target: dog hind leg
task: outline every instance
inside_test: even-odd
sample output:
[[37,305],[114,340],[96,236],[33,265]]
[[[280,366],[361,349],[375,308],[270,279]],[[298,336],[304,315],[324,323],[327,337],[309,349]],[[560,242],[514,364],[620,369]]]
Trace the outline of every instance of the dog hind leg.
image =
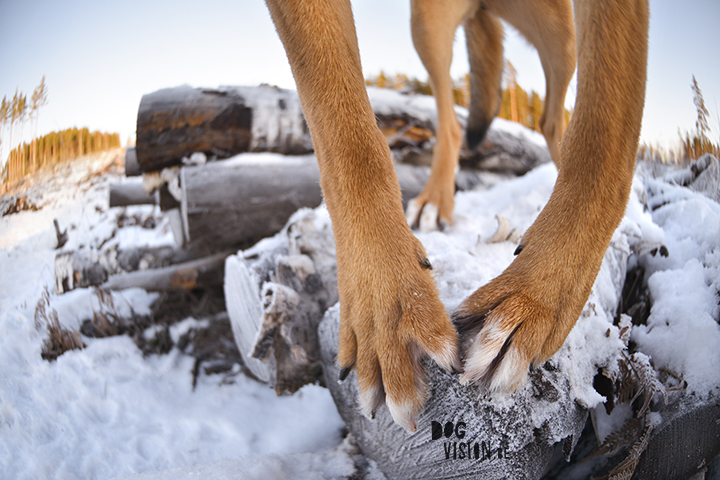
[[431,174],[422,192],[408,204],[407,213],[408,223],[413,226],[419,226],[422,231],[436,230],[452,223],[452,214],[454,206],[455,182],[455,173],[458,163],[458,156],[462,141],[462,131],[454,110],[453,84],[450,72],[455,31],[465,18],[477,7],[475,2],[471,0],[458,1],[415,0],[411,1],[411,26],[413,41],[417,52],[429,75],[437,107],[438,118]]
[[503,52],[503,27],[499,19],[484,7],[477,10],[474,14],[469,16],[464,25],[470,69],[470,79],[471,97],[469,109],[469,115],[466,130],[466,139],[468,148],[473,149],[483,140],[492,122],[499,110],[501,102],[501,82],[504,65]]
[[570,0],[535,0],[530,2],[519,0],[493,0],[486,5],[489,10],[513,26],[537,49],[546,79],[546,92],[543,111],[539,122],[553,160],[559,167],[560,155],[559,144],[565,127],[564,108],[565,95],[576,66],[575,44],[572,5]]

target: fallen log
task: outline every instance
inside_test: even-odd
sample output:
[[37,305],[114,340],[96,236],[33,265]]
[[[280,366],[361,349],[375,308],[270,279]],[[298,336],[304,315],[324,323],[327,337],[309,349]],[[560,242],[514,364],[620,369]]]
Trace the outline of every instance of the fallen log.
[[[303,207],[316,208],[322,201],[318,166],[313,156],[285,158],[241,157],[221,162],[212,162],[202,166],[189,166],[181,168],[180,181],[182,192],[180,214],[183,230],[183,246],[193,248],[200,245],[216,250],[226,248],[245,248],[264,238],[279,232],[293,213]],[[404,203],[419,194],[429,175],[429,168],[397,164],[396,168],[403,196]],[[479,172],[461,171],[458,175],[457,184],[459,190],[468,190],[484,183],[483,177]]]
[[74,289],[101,285],[109,279],[116,275],[142,270],[157,269],[179,264],[202,258],[208,254],[201,251],[180,250],[173,247],[146,247],[118,250],[111,248],[99,252],[95,250],[87,250],[67,251],[58,253],[55,258],[55,281],[57,294],[65,293]]
[[223,284],[225,259],[228,253],[220,253],[208,257],[166,267],[136,271],[112,276],[98,287],[104,290],[121,290],[131,288],[139,288],[150,291],[188,290],[198,288],[217,286]]
[[127,180],[121,183],[113,184],[109,185],[109,207],[150,204],[158,204],[158,197],[154,194],[148,194],[143,186],[142,179],[139,178],[131,180]]
[[147,172],[178,164],[196,152],[203,152],[209,158],[226,158],[242,152],[255,151],[271,151],[288,154],[309,153],[312,149],[310,138],[296,93],[269,86],[250,88],[197,89],[185,86],[162,90],[143,96],[138,110],[136,155],[140,171]]
[[[244,152],[274,152],[286,154],[306,154],[313,150],[311,139],[296,92],[263,85],[258,87],[226,87],[219,89],[197,89],[186,86],[165,89],[143,96],[138,113],[136,150],[126,152],[126,172],[148,172],[183,163],[195,152],[203,152],[208,159],[222,159]],[[370,88],[368,92],[380,129],[399,160],[404,163],[430,165],[436,120],[435,102],[423,95],[405,95],[395,91]],[[499,120],[491,126],[485,141],[472,151],[464,149],[459,157],[465,166],[487,170],[521,174],[539,164],[551,160],[542,136],[519,125]],[[458,118],[463,125],[468,114],[465,109],[457,108]]]
[[193,245],[211,246],[215,249],[227,247],[247,247],[258,240],[278,232],[294,212],[305,206],[316,207],[321,203],[322,197],[319,182],[319,172],[316,162],[307,157],[294,159],[262,162],[241,160],[209,163],[201,167],[183,167],[180,176],[182,195],[180,211],[183,225],[185,242],[191,249]]

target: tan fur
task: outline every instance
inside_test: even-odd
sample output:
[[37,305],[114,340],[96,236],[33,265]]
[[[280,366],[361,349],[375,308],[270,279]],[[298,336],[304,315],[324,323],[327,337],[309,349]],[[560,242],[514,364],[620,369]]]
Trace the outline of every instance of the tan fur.
[[[395,421],[410,431],[415,429],[415,420],[429,393],[420,359],[426,353],[446,369],[461,368],[458,362],[458,336],[440,301],[421,245],[413,236],[402,211],[399,188],[387,145],[376,125],[364,85],[351,8],[348,0],[267,0],[268,5],[291,65],[320,164],[322,189],[333,222],[338,258],[338,284],[341,300],[340,367],[357,369],[363,411],[370,416],[385,401]],[[647,45],[647,0],[576,0],[575,9],[578,32],[578,98],[573,118],[554,158],[559,167],[558,182],[550,201],[523,239],[523,251],[502,275],[469,297],[456,316],[463,337],[466,381],[480,381],[495,389],[511,388],[523,379],[530,364],[551,356],[562,344],[585,303],[613,231],[621,220],[629,193],[643,107]],[[465,22],[473,70],[476,120],[494,113],[496,100],[487,94],[499,85],[499,26],[495,14],[517,26],[538,49],[548,78],[547,107],[542,128],[551,146],[560,138],[562,102],[572,68],[573,35],[566,1],[475,0],[415,1],[412,6],[413,40],[429,72],[437,95],[439,123],[432,178],[419,201],[438,205],[439,221],[451,221],[454,171],[462,135],[448,93],[452,38],[458,25]],[[482,42],[491,47],[483,54]]]

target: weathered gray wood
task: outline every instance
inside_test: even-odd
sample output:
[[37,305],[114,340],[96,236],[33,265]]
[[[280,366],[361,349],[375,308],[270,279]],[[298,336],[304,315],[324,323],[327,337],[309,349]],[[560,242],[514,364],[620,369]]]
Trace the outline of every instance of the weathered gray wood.
[[[280,231],[292,214],[302,207],[315,208],[321,203],[322,197],[318,166],[313,156],[261,160],[237,158],[222,162],[214,162],[201,166],[188,166],[181,169],[182,198],[180,212],[184,230],[184,244],[191,247],[201,245],[215,249],[230,247],[245,248],[262,239]],[[403,196],[404,203],[419,194],[429,176],[430,168],[397,164],[396,168]],[[478,172],[461,171],[457,178],[458,190],[467,190],[482,184],[483,180]]]
[[311,210],[302,210],[290,219],[288,227],[271,239],[259,243],[255,247],[227,258],[225,274],[225,293],[227,309],[237,344],[246,365],[256,377],[271,384],[278,393],[296,391],[305,384],[322,380],[317,328],[328,306],[338,301],[336,263],[334,256],[334,242],[328,217],[320,218]]
[[224,266],[227,253],[221,253],[204,258],[161,268],[143,270],[111,276],[107,281],[100,285],[101,290],[121,290],[131,288],[140,288],[151,291],[187,290],[202,287],[207,287],[221,285],[224,277]]
[[127,147],[126,150],[124,165],[125,171],[125,175],[128,177],[137,176],[143,174],[138,163],[136,151],[135,147]]
[[302,207],[317,207],[322,200],[317,163],[306,157],[284,161],[274,161],[261,163],[238,161],[208,163],[201,167],[184,167],[181,171],[182,201],[180,209],[184,227],[185,240],[188,245],[210,245],[214,248],[235,247],[246,247],[265,237],[270,236],[279,231],[295,211]]
[[663,421],[653,432],[650,442],[635,471],[636,479],[651,480],[661,478],[669,480],[685,480],[707,467],[720,452],[720,399],[712,397],[701,401],[688,395],[683,394],[667,406],[659,409]]
[[109,187],[109,206],[113,207],[133,205],[152,204],[157,204],[158,200],[156,195],[147,193],[143,187],[142,180],[138,178],[139,179],[127,180],[122,183],[112,184]]

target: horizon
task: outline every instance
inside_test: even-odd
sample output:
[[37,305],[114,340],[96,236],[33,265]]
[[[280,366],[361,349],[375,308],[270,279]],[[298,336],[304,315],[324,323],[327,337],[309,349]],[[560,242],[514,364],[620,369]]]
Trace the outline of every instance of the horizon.
[[[0,80],[0,96],[12,97],[16,89],[30,97],[44,74],[48,90],[48,104],[39,110],[38,136],[74,127],[119,134],[123,145],[133,136],[141,96],[157,90],[186,84],[196,87],[257,85],[265,83],[295,90],[286,56],[263,2],[207,0],[201,8],[186,0],[170,4],[157,0],[132,0],[121,5],[85,0],[58,3],[50,0],[14,1],[0,3],[0,62],[5,73]],[[720,49],[720,34],[714,26],[720,16],[720,2],[709,0],[688,0],[680,10],[671,0],[651,0],[650,36],[647,91],[641,143],[670,149],[679,144],[679,133],[694,132],[697,115],[690,86],[695,74],[710,114],[711,140],[720,139],[720,62],[712,60]],[[428,77],[411,44],[409,2],[364,1],[353,3],[364,76],[404,74],[425,81]],[[545,81],[536,51],[512,28],[506,28],[505,55],[518,72],[518,85],[527,91],[534,90],[544,97]],[[457,30],[451,74],[455,80],[468,72],[463,31]],[[573,78],[566,97],[565,107],[573,108],[576,82]],[[3,165],[10,151],[7,132],[3,137],[2,158]],[[31,128],[26,126],[22,140],[29,143]],[[29,35],[25,28],[30,24],[41,34]]]

